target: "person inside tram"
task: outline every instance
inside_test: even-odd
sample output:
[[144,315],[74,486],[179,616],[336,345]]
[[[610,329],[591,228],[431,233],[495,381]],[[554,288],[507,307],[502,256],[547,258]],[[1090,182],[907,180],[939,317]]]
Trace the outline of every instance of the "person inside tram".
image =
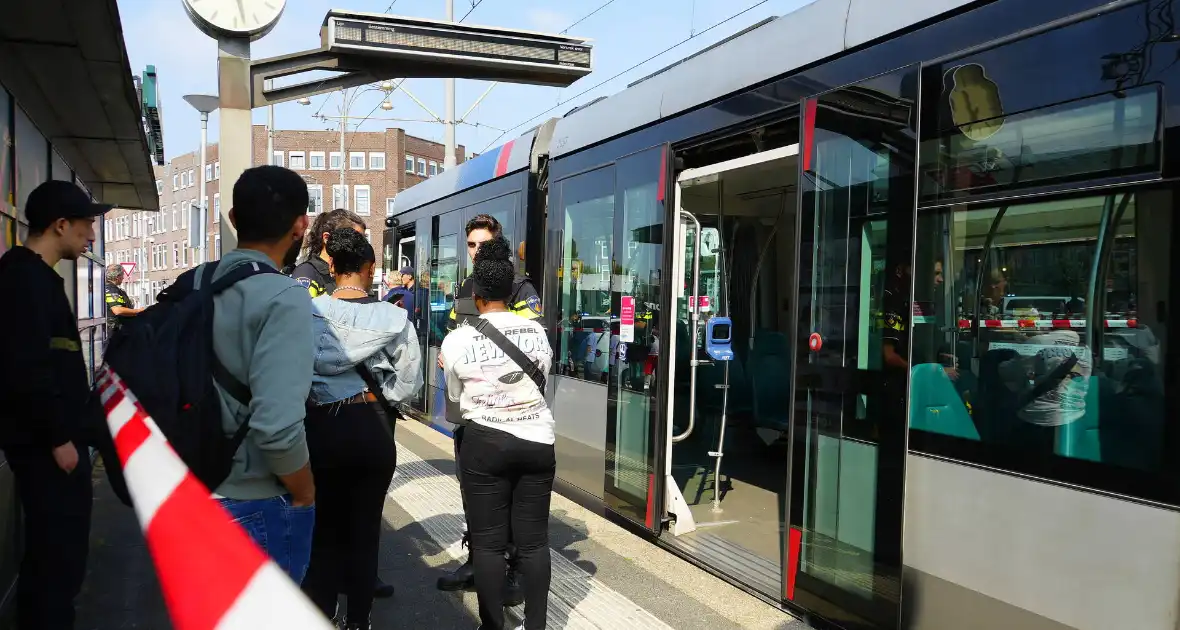
[[506,554],[513,545],[523,580],[526,630],[543,630],[547,623],[547,600],[551,577],[548,519],[556,466],[554,420],[544,395],[544,375],[548,373],[554,358],[545,329],[536,321],[513,311],[513,295],[516,285],[510,246],[501,235],[482,243],[475,252],[472,279],[473,301],[479,315],[473,325],[461,325],[444,339],[441,351],[448,399],[459,404],[464,437],[457,459],[468,525],[482,630],[501,630],[504,626],[505,592],[508,586]]
[[345,209],[336,209],[329,212],[323,213],[315,219],[305,238],[304,246],[306,259],[295,266],[289,275],[307,288],[312,298],[333,293],[335,286],[330,267],[331,261],[325,245],[329,238],[329,234],[338,229],[348,227],[363,235],[366,228],[363,218]]
[[363,235],[346,226],[332,231],[325,247],[332,261],[334,292],[312,299],[315,352],[314,372],[305,423],[311,464],[317,487],[317,507],[310,562],[302,587],[325,616],[335,616],[339,592],[347,598],[346,630],[368,629],[377,576],[378,554],[384,499],[396,466],[392,406],[411,400],[422,386],[421,349],[405,310],[369,296],[376,253]]
[[[540,318],[542,311],[539,295],[530,279],[525,275],[516,272],[510,253],[508,262],[513,268],[511,288],[505,297],[509,312],[525,320],[532,321]],[[457,293],[450,315],[448,334],[462,327],[477,324],[482,312],[476,307],[474,274],[464,280]],[[502,226],[496,218],[486,214],[480,214],[472,218],[465,226],[467,253],[473,262],[483,243],[502,237]],[[475,584],[475,575],[471,556],[453,572],[438,579],[437,588],[446,591],[466,590]],[[523,601],[523,593],[516,578],[514,556],[510,553],[506,591],[504,598],[508,605],[517,605]],[[456,461],[460,459],[466,428],[456,417],[450,421],[458,425],[454,431],[454,441]],[[443,370],[443,357],[441,352],[437,361],[439,369]],[[464,478],[457,468],[457,474],[461,487]],[[467,531],[463,535],[464,546],[468,541],[469,537]]]

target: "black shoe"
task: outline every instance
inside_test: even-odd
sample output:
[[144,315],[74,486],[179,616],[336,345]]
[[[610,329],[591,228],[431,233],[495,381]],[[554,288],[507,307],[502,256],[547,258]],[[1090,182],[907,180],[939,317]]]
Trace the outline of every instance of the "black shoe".
[[453,572],[437,579],[437,589],[444,591],[456,591],[469,589],[475,586],[474,569],[470,555],[465,562]]
[[524,600],[524,596],[518,574],[513,568],[509,567],[507,571],[503,597],[505,606],[510,607],[522,604]]
[[385,583],[378,577],[376,580],[374,588],[374,598],[379,599],[384,599],[393,597],[395,593],[395,589],[392,585]]

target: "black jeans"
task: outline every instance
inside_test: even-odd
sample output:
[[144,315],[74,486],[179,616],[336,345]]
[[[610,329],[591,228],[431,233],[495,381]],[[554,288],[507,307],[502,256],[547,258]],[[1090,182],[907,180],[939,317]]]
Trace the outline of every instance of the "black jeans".
[[312,408],[305,421],[313,475],[316,483],[316,519],[309,567],[302,585],[304,592],[326,616],[331,617],[335,611],[338,593],[344,593],[347,599],[347,617],[350,622],[364,623],[369,619],[373,601],[373,586],[377,571],[384,502],[396,465],[396,452],[391,431],[383,414],[370,404],[348,404]]
[[24,548],[17,589],[17,627],[21,630],[68,630],[74,627],[75,615],[74,600],[81,590],[86,571],[92,502],[91,465],[87,447],[78,446],[79,461],[76,469],[67,474],[57,466],[49,447],[10,449],[5,452],[13,472],[24,515]]
[[459,464],[462,475],[461,488],[467,509],[481,622],[486,630],[501,630],[504,626],[503,601],[506,565],[505,553],[510,543],[514,543],[518,557],[517,566],[523,575],[526,630],[544,630],[547,619],[547,597],[551,579],[551,565],[548,534],[548,518],[555,473],[555,446],[521,439],[504,432],[472,424],[465,429]]

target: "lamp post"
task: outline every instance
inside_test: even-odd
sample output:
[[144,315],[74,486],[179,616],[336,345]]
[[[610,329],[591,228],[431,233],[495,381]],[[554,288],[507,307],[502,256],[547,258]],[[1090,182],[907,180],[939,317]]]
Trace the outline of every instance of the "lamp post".
[[[391,111],[394,107],[388,98],[397,87],[391,81],[384,81],[377,86],[372,86],[365,89],[355,88],[350,94],[348,89],[341,91],[342,99],[339,110],[341,115],[337,117],[330,117],[321,115],[317,116],[324,120],[331,118],[339,118],[339,151],[340,155],[339,176],[339,187],[342,197],[343,209],[349,209],[349,201],[345,186],[345,171],[347,159],[345,141],[345,136],[351,108],[359,96],[374,91],[379,91],[385,94],[385,98],[379,105],[384,111]],[[297,101],[302,105],[307,106],[311,104],[310,98],[302,98]],[[359,119],[362,123],[368,117],[364,117]]]
[[[208,181],[205,175],[206,171],[207,151],[207,126],[209,113],[218,109],[219,97],[207,95],[186,95],[182,98],[199,112],[201,121],[200,148],[200,175],[202,180],[199,203],[200,211],[200,234],[195,236],[200,237],[200,263],[206,262],[206,256],[207,236],[206,231],[207,219],[207,187]],[[190,234],[190,245],[194,235]]]

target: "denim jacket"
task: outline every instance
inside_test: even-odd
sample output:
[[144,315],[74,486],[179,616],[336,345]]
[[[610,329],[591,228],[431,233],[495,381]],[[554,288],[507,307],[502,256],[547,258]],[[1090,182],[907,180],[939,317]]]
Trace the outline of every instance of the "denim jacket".
[[363,362],[380,386],[386,400],[397,405],[415,396],[423,383],[422,354],[414,328],[408,324],[406,311],[389,303],[355,303],[324,296],[313,298],[314,368],[311,395],[312,403],[325,404],[350,398],[368,388],[355,368]]

